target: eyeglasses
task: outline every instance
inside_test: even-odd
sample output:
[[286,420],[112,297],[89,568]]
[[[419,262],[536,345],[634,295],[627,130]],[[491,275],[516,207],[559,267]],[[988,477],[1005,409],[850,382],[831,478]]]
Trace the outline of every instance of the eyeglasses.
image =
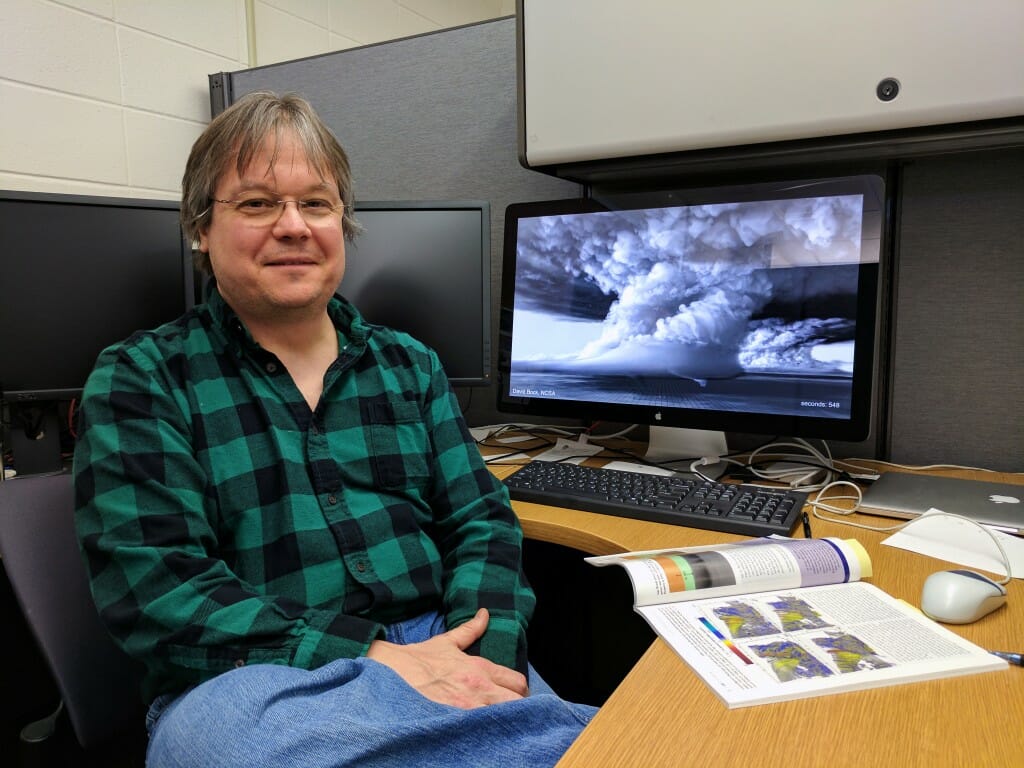
[[215,202],[230,205],[236,213],[256,224],[269,224],[277,221],[284,209],[287,203],[294,203],[299,213],[307,223],[324,223],[331,220],[335,214],[343,212],[345,207],[344,202],[335,202],[322,198],[306,198],[298,200],[284,200],[258,197],[229,200],[210,198],[211,202]]

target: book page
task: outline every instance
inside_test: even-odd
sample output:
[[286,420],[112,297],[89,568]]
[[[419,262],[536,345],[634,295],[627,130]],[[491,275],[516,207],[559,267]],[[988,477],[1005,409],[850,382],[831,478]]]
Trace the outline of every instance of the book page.
[[805,539],[763,538],[723,545],[626,553],[619,555],[585,558],[593,566],[620,565],[625,568],[632,582],[637,606],[763,591],[855,581],[871,575],[870,558],[858,541],[833,538]]
[[654,629],[730,708],[989,670],[1006,669],[1007,663],[932,621],[912,607],[868,583],[859,582],[636,607]]

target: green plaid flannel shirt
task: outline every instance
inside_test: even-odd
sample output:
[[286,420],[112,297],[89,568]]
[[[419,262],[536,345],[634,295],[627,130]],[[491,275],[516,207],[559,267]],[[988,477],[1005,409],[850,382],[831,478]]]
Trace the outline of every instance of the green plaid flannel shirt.
[[535,601],[521,570],[522,534],[504,489],[482,462],[435,354],[406,335],[366,323],[349,303],[335,297],[328,308],[339,335],[339,357],[326,373],[321,403],[313,413],[278,359],[257,345],[216,290],[207,302],[175,322],[137,335],[102,352],[82,396],[74,464],[77,530],[100,615],[126,652],[144,663],[143,697],[178,691],[245,663],[274,663],[312,669],[338,658],[363,656],[372,640],[383,637],[383,625],[437,609],[454,628],[486,606],[492,617],[487,631],[472,651],[503,665],[526,671],[525,628]]

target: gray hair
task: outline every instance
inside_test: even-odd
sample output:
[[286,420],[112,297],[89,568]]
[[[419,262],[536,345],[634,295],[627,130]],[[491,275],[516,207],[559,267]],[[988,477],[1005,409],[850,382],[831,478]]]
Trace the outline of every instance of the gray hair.
[[[280,95],[267,91],[257,91],[244,96],[214,118],[194,143],[187,162],[182,182],[181,221],[186,238],[194,244],[209,226],[212,218],[211,202],[218,182],[233,160],[239,174],[243,173],[268,136],[280,137],[284,130],[292,131],[304,149],[311,165],[325,180],[332,179],[336,182],[339,195],[345,206],[342,224],[346,239],[352,240],[362,229],[353,214],[354,196],[349,162],[344,149],[306,99],[294,93]],[[206,274],[212,274],[209,255],[195,250],[196,266]]]

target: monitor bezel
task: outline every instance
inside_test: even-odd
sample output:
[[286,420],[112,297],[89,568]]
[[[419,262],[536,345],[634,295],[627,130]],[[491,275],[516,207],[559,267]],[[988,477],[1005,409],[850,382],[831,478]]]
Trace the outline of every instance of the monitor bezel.
[[881,237],[879,261],[860,263],[856,304],[857,317],[850,417],[843,419],[799,415],[711,410],[511,396],[509,392],[514,311],[518,221],[523,218],[552,215],[599,212],[620,209],[656,207],[651,200],[665,200],[657,205],[676,205],[697,202],[721,202],[734,194],[738,183],[734,178],[717,185],[697,185],[602,197],[600,201],[592,197],[513,203],[506,208],[499,317],[499,338],[496,386],[496,406],[499,412],[545,418],[573,418],[593,423],[598,421],[718,431],[728,433],[797,437],[853,442],[867,439],[874,427],[878,339],[877,335],[883,303],[881,271],[886,258],[890,185],[884,175],[873,171],[850,173],[822,173],[808,177],[789,175],[766,181],[762,176],[750,182],[750,189],[795,187],[815,180],[836,181],[872,176],[881,187]]

